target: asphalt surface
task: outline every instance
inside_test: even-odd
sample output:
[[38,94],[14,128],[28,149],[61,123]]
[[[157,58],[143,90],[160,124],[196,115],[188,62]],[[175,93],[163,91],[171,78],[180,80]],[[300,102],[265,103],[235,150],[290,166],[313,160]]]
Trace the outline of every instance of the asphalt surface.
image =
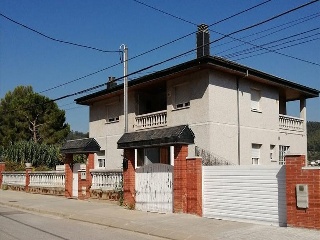
[[0,190],[0,205],[11,207],[23,210],[58,216],[64,218],[111,227],[162,238],[173,239],[222,239],[226,240],[237,239],[257,239],[261,240],[265,239],[294,240],[320,240],[320,231],[301,228],[282,227],[229,221],[204,218],[188,214],[164,214],[145,212],[126,209],[114,203],[106,201],[89,200],[83,201],[79,200],[69,199],[62,197],[34,194],[5,190]]

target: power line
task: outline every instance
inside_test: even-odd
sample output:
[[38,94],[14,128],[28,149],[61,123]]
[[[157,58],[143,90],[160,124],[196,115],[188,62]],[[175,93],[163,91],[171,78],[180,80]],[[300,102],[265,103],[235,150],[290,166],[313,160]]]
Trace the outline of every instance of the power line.
[[[312,2],[306,3],[294,8],[277,15],[266,20],[250,26],[246,28],[241,29],[231,33],[233,34],[225,34],[215,31],[209,30],[211,31],[218,34],[223,36],[220,40],[227,37],[248,44],[250,44],[256,47],[259,47],[259,45],[255,45],[250,43],[246,41],[241,40],[237,38],[233,37],[230,36],[250,29],[263,24],[295,11],[302,8],[319,1],[320,0],[313,0]],[[284,56],[297,60],[307,63],[315,65],[319,65],[319,64],[306,60],[286,54],[281,53],[274,50],[272,52],[270,49],[270,53],[271,52]],[[161,12],[178,19],[194,25],[195,23],[185,20],[179,17],[177,17],[171,14],[155,8],[151,6],[147,5],[136,0],[132,0],[139,3],[156,10]],[[264,50],[268,50],[268,48],[263,48]],[[267,2],[269,2],[268,1],[261,3],[263,4]]]
[[[318,13],[310,15],[309,16],[300,18],[277,26],[266,29],[240,38],[241,40],[249,37],[263,33],[269,31],[273,29],[279,28],[281,28],[277,30],[267,34],[261,36],[250,40],[250,42],[255,41],[259,39],[264,38],[271,35],[281,31],[303,23],[304,22],[311,20],[320,16],[320,12],[318,12]],[[241,46],[246,45],[246,43],[242,43],[242,44],[232,47],[222,51],[220,51],[216,54],[220,54],[224,52],[229,51],[235,48],[237,48]],[[239,40],[233,40],[228,42],[216,45],[215,47],[217,47],[225,45]],[[290,23],[295,23],[293,24]],[[290,25],[288,26],[285,25]],[[279,27],[284,27],[282,28]]]
[[122,52],[119,50],[105,50],[94,47],[89,46],[71,42],[58,39],[47,35],[43,33],[17,21],[1,13],[0,12],[0,16],[16,24],[33,32],[43,37],[53,41],[66,44],[75,46],[89,49],[101,52],[108,53],[115,53]]
[[[235,34],[252,28],[263,24],[290,13],[301,8],[316,2],[317,1],[313,1],[313,2],[308,3],[287,11],[265,20],[244,28],[238,30],[230,33],[208,43],[203,45],[206,46],[219,41],[227,37],[230,37]],[[150,65],[139,70],[133,72],[125,76],[114,79],[114,81],[118,81],[123,79],[124,77],[128,77],[133,75],[147,70],[178,58],[189,53],[194,51],[203,46],[202,46],[195,48],[174,56],[167,59],[154,64]],[[86,93],[97,89],[106,86],[106,83],[104,83],[87,89],[62,96],[58,98],[50,100],[42,104],[41,105],[57,101],[74,96]],[[282,55],[287,56],[289,55],[284,54],[262,47],[263,48],[272,52],[275,52]],[[32,106],[28,106],[21,109],[23,109],[28,108],[36,106],[34,105]],[[297,58],[295,59],[297,59],[301,61],[305,61],[308,62],[308,61]],[[311,63],[316,65],[320,65],[315,63]],[[294,57],[290,56],[291,58],[296,58]],[[260,46],[255,45],[255,46],[260,47]],[[11,112],[13,111],[15,110],[11,110]]]
[[[270,47],[275,47],[282,44],[285,44],[294,41],[300,40],[305,38],[305,37],[300,39],[292,40],[288,41],[284,43],[280,43],[282,41],[287,40],[291,38],[292,38],[312,32],[320,29],[319,27],[306,31],[302,32],[289,36],[279,39],[260,45],[258,46],[262,47],[273,44],[274,43],[278,43],[280,44],[276,45],[276,46],[272,46]],[[224,57],[229,58],[237,56],[244,54],[248,54],[252,52],[256,51],[256,47],[252,47],[250,48],[249,48],[242,50],[226,55],[224,55]],[[320,33],[317,33],[310,36],[307,37],[310,37],[318,34]]]
[[[199,25],[195,23],[180,17],[174,15],[170,13],[164,11],[160,9],[154,7],[143,2],[136,0],[132,0],[135,2],[147,7],[164,14],[182,21],[196,26]],[[234,17],[242,14],[267,3],[273,0],[268,0],[246,9],[230,16],[216,22],[210,25],[209,26],[209,27],[220,23],[230,19]]]
[[[318,40],[320,39],[320,38],[315,38],[313,39],[312,39],[302,42],[290,45],[275,49],[272,50],[275,51],[276,51],[291,47],[298,45],[299,45],[313,41]],[[236,61],[252,57],[262,55],[270,52],[270,50],[269,50],[267,52],[259,53],[254,55],[238,58],[234,60]],[[312,64],[320,66],[320,64],[314,63],[310,63]]]
[[[118,63],[94,72],[83,76],[64,83],[55,86],[42,91],[39,93],[42,93],[53,90],[58,88],[69,84],[99,73],[111,68],[115,67],[123,63]],[[128,59],[128,61],[130,61],[137,58],[152,52],[169,45],[181,40],[194,34],[196,31],[190,33],[178,38],[161,45],[150,50],[144,52]],[[262,5],[268,2],[272,1],[273,0],[268,0],[266,1],[261,3],[244,10],[241,11],[230,16],[215,22],[208,26],[212,26],[220,23],[230,19],[234,17],[249,11]],[[146,6],[149,7],[153,8],[153,7],[138,1],[136,1],[136,2]],[[171,16],[174,17],[174,15],[167,13],[166,14]],[[188,22],[194,25],[197,25],[194,23]],[[179,20],[183,20],[182,18]],[[164,10],[163,13],[165,13]],[[153,9],[156,10],[158,9]],[[162,10],[157,10],[160,11]]]

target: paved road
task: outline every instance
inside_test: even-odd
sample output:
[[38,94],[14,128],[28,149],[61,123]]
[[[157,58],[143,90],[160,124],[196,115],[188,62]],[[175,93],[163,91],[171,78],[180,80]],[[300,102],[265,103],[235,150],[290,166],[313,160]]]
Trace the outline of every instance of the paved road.
[[[36,220],[34,225],[29,219],[23,223],[40,229],[39,233],[32,235],[31,239],[44,231],[66,238],[72,237],[74,232],[79,232],[78,240],[83,239],[98,239],[98,236],[92,236],[90,229],[82,231],[85,227],[87,223],[99,225],[98,230],[110,228],[117,233],[115,239],[119,234],[119,239],[129,239],[125,236],[151,239],[158,239],[156,238],[148,238],[150,235],[165,238],[180,240],[192,239],[199,240],[320,240],[320,230],[315,230],[300,228],[283,227],[263,225],[259,224],[227,221],[223,220],[209,219],[188,214],[162,214],[138,211],[131,211],[107,201],[93,201],[89,200],[85,201],[69,199],[62,197],[34,194],[12,191],[5,191],[0,189],[0,207],[10,207],[23,211],[52,215],[51,219],[56,219],[59,224],[52,230],[46,226],[52,223],[47,223],[43,226]],[[10,217],[14,220],[17,214],[8,213],[4,212],[0,218],[0,230],[10,229],[10,224],[5,229],[1,228],[5,217]],[[67,233],[59,233],[59,227],[71,226],[67,229]],[[81,221],[80,225],[73,226],[71,220]],[[113,239],[104,233],[102,233],[104,237],[101,239]],[[125,231],[130,231],[139,234],[137,235],[129,233]],[[51,239],[54,237],[49,235],[45,238]],[[10,238],[6,235],[7,239],[16,239]],[[14,231],[18,228],[14,226]],[[2,235],[0,235],[0,240],[2,240]]]
[[109,239],[116,240],[120,239],[141,240],[159,240],[164,238],[155,237],[129,231],[93,224],[78,221],[70,220],[55,216],[34,214],[27,212],[5,207],[0,207],[0,240],[26,240],[30,239],[35,240],[40,240],[47,239],[45,240],[58,239],[70,239],[82,240],[93,239],[97,240],[102,239]]

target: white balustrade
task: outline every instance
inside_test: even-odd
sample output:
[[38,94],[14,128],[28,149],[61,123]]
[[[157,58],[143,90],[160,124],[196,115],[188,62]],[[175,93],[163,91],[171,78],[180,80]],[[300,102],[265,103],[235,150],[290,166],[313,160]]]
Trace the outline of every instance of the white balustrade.
[[122,188],[122,171],[120,170],[107,170],[91,169],[90,172],[92,176],[92,184],[91,189],[111,190]]
[[29,186],[40,187],[65,187],[65,172],[61,171],[47,171],[43,172],[33,172],[29,173],[30,177],[30,182]]
[[141,115],[137,115],[135,119],[137,130],[150,128],[157,127],[166,126],[167,122],[167,112],[166,110],[162,110],[164,111],[160,111],[146,114]]
[[304,120],[300,118],[290,117],[292,116],[282,115],[280,113],[279,118],[279,128],[285,130],[294,131],[303,132],[304,130]]
[[25,172],[4,172],[2,173],[3,177],[3,184],[11,185],[15,185],[24,186],[26,185],[26,176]]

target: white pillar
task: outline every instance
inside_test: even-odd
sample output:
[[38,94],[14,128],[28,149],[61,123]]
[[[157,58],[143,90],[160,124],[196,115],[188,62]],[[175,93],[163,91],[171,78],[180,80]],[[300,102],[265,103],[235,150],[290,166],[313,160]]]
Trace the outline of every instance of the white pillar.
[[174,146],[170,146],[170,163],[173,167],[174,165]]
[[306,118],[306,99],[300,99],[300,118],[304,120],[303,124],[303,128],[306,135],[307,116]]

